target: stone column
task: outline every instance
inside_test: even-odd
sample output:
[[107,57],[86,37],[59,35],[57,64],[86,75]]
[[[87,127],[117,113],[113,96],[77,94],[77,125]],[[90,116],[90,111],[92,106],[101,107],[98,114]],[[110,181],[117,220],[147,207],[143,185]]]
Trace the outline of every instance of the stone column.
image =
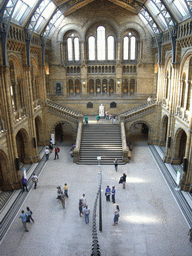
[[[38,148],[36,147],[35,149],[33,142],[33,138],[36,138],[36,134],[35,121],[34,115],[33,98],[33,92],[32,88],[31,79],[30,67],[29,66],[25,66],[27,67],[24,67],[24,80],[26,81],[25,92],[26,98],[25,100],[26,110],[28,118],[29,143],[28,148],[29,151],[26,150],[28,156],[29,157],[25,159],[25,163],[27,163],[38,162],[39,160]],[[45,96],[43,92],[42,92],[44,96],[43,95],[43,99]]]
[[165,87],[165,81],[166,80],[162,81],[163,73],[163,67],[160,63],[159,65],[158,72],[158,78],[157,93],[157,101],[162,101],[163,97],[163,90],[164,92],[162,85],[162,83]]
[[16,170],[15,163],[15,159],[18,158],[14,129],[14,125],[13,120],[14,120],[11,101],[10,90],[10,83],[8,78],[9,76],[9,67],[4,66],[6,67],[0,67],[0,72],[1,78],[0,87],[1,95],[0,93],[1,109],[1,114],[4,121],[5,131],[6,135],[5,140],[5,145],[8,147],[3,150],[7,156],[7,164],[6,169],[3,165],[3,170],[5,168],[6,172],[4,174],[4,179],[3,190],[12,190],[21,188],[21,182],[20,171]]
[[177,74],[179,66],[176,64],[172,64],[172,73],[171,78],[172,76],[171,83],[171,87],[170,85],[171,91],[170,95],[171,95],[169,102],[169,115],[167,131],[167,139],[170,135],[171,139],[171,145],[169,149],[167,146],[166,144],[166,151],[164,157],[164,162],[169,163],[171,163],[172,162],[174,157],[173,154],[173,143],[174,135],[175,119],[174,115],[176,111],[175,101],[177,96],[174,94],[176,94],[177,78]]

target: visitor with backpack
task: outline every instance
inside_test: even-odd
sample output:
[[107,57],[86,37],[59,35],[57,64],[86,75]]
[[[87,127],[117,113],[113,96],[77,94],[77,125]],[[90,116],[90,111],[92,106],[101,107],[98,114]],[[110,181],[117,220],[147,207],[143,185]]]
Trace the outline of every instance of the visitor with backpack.
[[27,182],[27,178],[23,178],[25,177],[23,175],[21,180],[22,182],[22,188],[24,193],[25,190],[25,188],[28,193]]
[[56,158],[59,159],[59,155],[58,154],[60,151],[59,147],[56,146],[55,149],[55,156],[54,160],[56,160]]

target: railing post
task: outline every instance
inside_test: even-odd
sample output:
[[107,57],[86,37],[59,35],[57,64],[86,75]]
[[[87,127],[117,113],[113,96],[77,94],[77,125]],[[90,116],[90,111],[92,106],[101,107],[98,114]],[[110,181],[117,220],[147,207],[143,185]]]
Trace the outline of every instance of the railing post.
[[74,149],[74,160],[73,162],[75,163],[79,161],[80,153],[79,155],[80,151],[80,147],[82,134],[83,122],[83,115],[79,115],[78,120],[79,124],[78,122],[78,128],[76,141],[76,145]]
[[123,115],[121,115],[120,118],[121,134],[122,145],[123,155],[123,161],[125,162],[129,162],[128,155],[128,148],[126,143],[126,139],[125,126],[125,116]]

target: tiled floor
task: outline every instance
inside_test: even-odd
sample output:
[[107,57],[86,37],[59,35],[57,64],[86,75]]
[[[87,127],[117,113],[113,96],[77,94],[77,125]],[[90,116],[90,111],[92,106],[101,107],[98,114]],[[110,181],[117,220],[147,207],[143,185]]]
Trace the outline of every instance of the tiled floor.
[[[147,145],[135,146],[132,152],[132,158],[129,164],[120,166],[118,172],[115,172],[113,166],[101,166],[103,175],[102,192],[102,207],[103,229],[102,233],[98,232],[101,255],[106,256],[186,256],[192,255],[192,245],[188,240],[187,232],[189,227],[185,220],[150,153]],[[38,188],[30,192],[20,211],[28,206],[32,209],[35,223],[28,223],[29,232],[24,232],[22,224],[18,213],[0,247],[0,255],[17,256],[23,255],[28,256],[53,256],[57,255],[74,256],[86,256],[91,255],[92,241],[92,211],[98,187],[99,170],[98,166],[79,166],[72,163],[72,159],[69,155],[69,147],[61,147],[60,160],[53,160],[53,153],[46,164],[39,178]],[[116,202],[120,207],[120,213],[119,224],[113,227],[113,213],[116,207],[110,202],[106,202],[104,191],[107,185],[111,186],[116,185]],[[86,194],[87,202],[91,210],[90,219],[90,223],[86,225],[83,217],[79,218],[78,205],[78,200],[84,192]],[[66,203],[66,209],[63,209],[60,203],[56,199],[56,187],[59,185],[63,186],[65,182],[69,185],[69,197]],[[126,188],[124,191],[118,181],[123,172],[127,172],[127,183]]]

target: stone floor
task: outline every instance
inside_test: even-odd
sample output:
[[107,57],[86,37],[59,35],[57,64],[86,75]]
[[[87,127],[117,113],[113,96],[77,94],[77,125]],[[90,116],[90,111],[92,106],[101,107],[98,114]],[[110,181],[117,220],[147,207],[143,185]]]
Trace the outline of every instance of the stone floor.
[[[186,256],[192,255],[192,244],[189,242],[187,234],[189,228],[165,181],[151,155],[147,145],[135,146],[132,152],[132,158],[129,164],[119,166],[118,172],[115,172],[113,166],[101,166],[103,175],[102,191],[102,206],[103,228],[102,233],[98,232],[101,255],[106,256]],[[61,147],[60,159],[53,161],[53,152],[41,173],[37,189],[30,191],[20,210],[25,209],[28,205],[32,210],[35,223],[28,223],[29,232],[24,232],[20,217],[19,211],[0,246],[0,255],[5,256],[18,256],[22,255],[29,256],[54,256],[58,255],[73,256],[86,256],[91,255],[92,241],[92,211],[98,187],[99,170],[98,166],[80,166],[73,164],[72,159],[69,155],[69,147]],[[104,192],[107,185],[111,186],[116,185],[116,202],[120,207],[120,213],[119,224],[116,226],[112,226],[115,207],[111,202],[106,202]],[[86,225],[83,217],[79,217],[78,202],[83,193],[86,193],[87,202],[91,210],[90,223]],[[63,186],[66,181],[69,187],[69,197],[66,203],[66,209],[63,209],[60,203],[56,199],[56,187],[59,185]],[[126,188],[124,191],[118,181],[123,172],[127,172],[127,183]]]

